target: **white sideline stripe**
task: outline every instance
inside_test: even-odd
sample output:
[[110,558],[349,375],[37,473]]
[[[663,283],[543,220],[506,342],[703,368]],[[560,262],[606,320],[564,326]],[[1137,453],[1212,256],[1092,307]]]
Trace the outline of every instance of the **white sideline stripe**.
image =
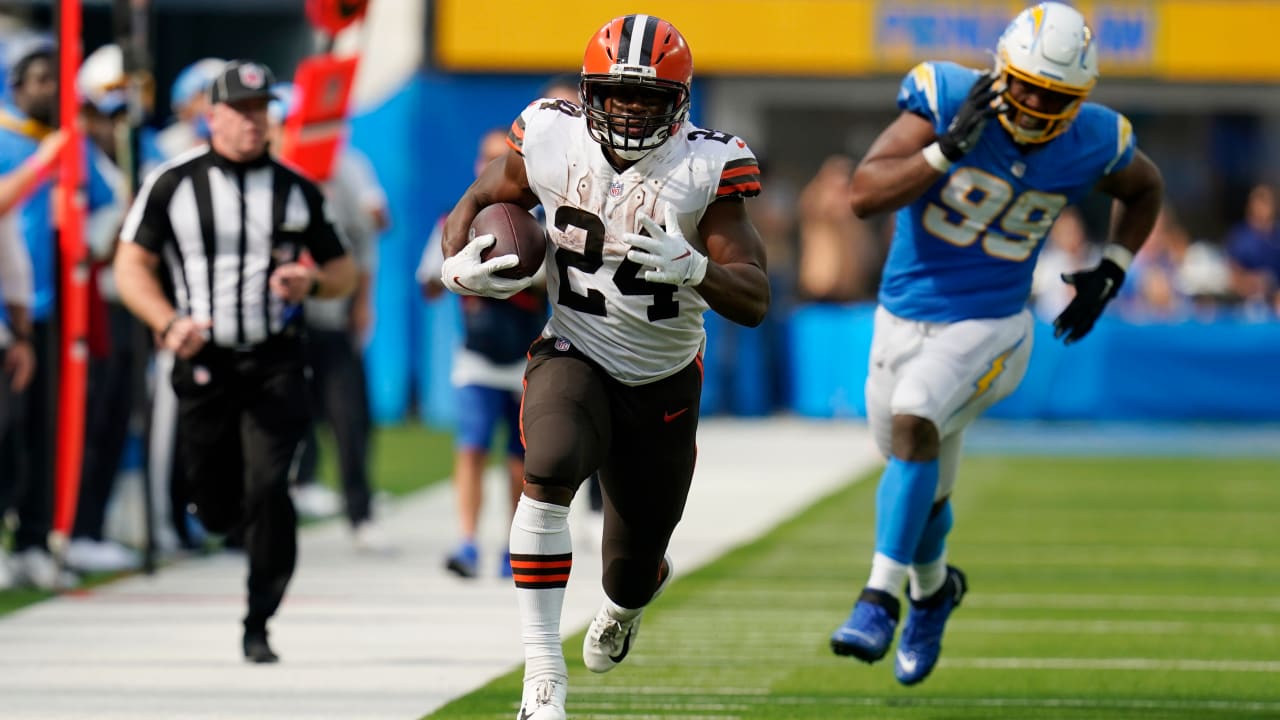
[[861,706],[890,706],[993,707],[1106,709],[1185,710],[1270,711],[1280,709],[1280,702],[1221,700],[1183,700],[1079,698],[945,697],[866,697],[792,696],[769,699],[770,704],[786,705],[832,704]]
[[[697,712],[699,717],[706,717],[705,712],[746,712],[753,709],[753,705],[741,703],[732,704],[720,703],[667,703],[646,703],[643,709],[651,711],[676,711]],[[613,711],[624,710],[634,707],[634,703],[602,702],[584,702],[574,699],[571,706],[576,710],[597,711]],[[757,704],[762,701],[756,700]]]
[[[1086,658],[962,657],[939,659],[940,665],[952,668],[1017,670],[1103,670],[1258,673],[1269,674],[1280,674],[1280,661],[1257,660],[1169,659],[1145,658]],[[749,660],[740,655],[716,655],[698,651],[701,645],[680,646],[668,643],[666,647],[681,655],[680,659],[639,656],[627,659],[629,664],[646,667],[670,667],[693,668],[740,667],[750,664]],[[790,668],[830,668],[832,658],[814,656],[790,661]]]
[[[796,705],[831,704],[875,707],[875,706],[1009,707],[1101,709],[1267,711],[1280,710],[1280,702],[1232,700],[1178,700],[1106,698],[926,697],[921,698],[887,697],[858,697],[804,696],[766,697],[754,690],[747,691],[742,703],[734,705],[698,703],[645,704],[642,709],[649,711],[668,710],[736,710],[747,711],[762,704],[775,705]],[[593,715],[591,711],[599,712],[638,709],[634,703],[584,702],[574,701],[574,708],[587,711],[574,714],[584,717],[617,717],[613,715]],[[693,693],[689,688],[661,687],[632,689],[647,694],[678,696],[690,694],[720,695],[722,691],[708,690],[703,693]],[[628,687],[578,694],[582,698],[594,694],[627,695]],[[670,719],[671,715],[626,715],[630,718],[655,717]],[[686,717],[706,718],[719,716],[700,713]]]
[[[1264,597],[1229,597],[1189,595],[1077,594],[986,593],[975,591],[965,595],[965,607],[1024,609],[1088,609],[1155,610],[1201,612],[1241,611],[1262,612],[1280,612],[1280,598]],[[826,591],[801,589],[789,590],[774,588],[752,588],[746,583],[735,586],[726,582],[730,589],[705,592],[704,597],[737,602],[745,606],[748,596],[753,605],[776,599],[780,602],[792,599],[801,599],[817,601],[833,597],[851,601],[856,596],[857,588],[846,591]],[[779,612],[790,612],[785,608],[778,608]],[[851,582],[850,587],[856,586],[856,580]]]
[[[954,632],[1015,633],[1037,632],[1050,634],[1087,635],[1123,634],[1140,635],[1177,635],[1199,633],[1247,637],[1280,637],[1280,624],[1247,622],[1038,619],[1016,620],[992,620],[955,618],[948,623],[948,630]],[[736,634],[737,645],[764,645],[791,646],[796,633],[807,633],[816,625],[829,622],[831,612],[824,611],[778,612],[786,617],[766,628],[755,627]],[[687,617],[666,626],[668,632],[678,631],[678,640],[713,638],[719,632],[698,621],[707,614],[692,613]],[[714,613],[717,620],[747,623],[758,621],[762,616],[760,612],[722,610]]]
[[1169,595],[1082,594],[974,593],[965,597],[965,605],[971,607],[1077,609],[1146,609],[1192,611],[1223,611],[1228,610],[1280,612],[1280,598],[1268,597],[1236,597]]
[[939,663],[948,667],[988,669],[1047,669],[1070,670],[1115,670],[1213,672],[1239,672],[1280,673],[1280,661],[1201,660],[1193,659],[1117,658],[1060,658],[979,657],[975,658],[941,658]]
[[948,624],[948,629],[954,631],[1006,633],[1023,633],[1027,632],[1101,635],[1110,634],[1175,635],[1207,632],[1216,635],[1273,637],[1280,634],[1280,625],[1237,622],[1131,621],[1019,620],[967,620],[955,619]]
[[741,697],[746,696],[768,696],[772,692],[764,687],[741,688],[722,687],[700,688],[684,686],[626,686],[602,685],[588,689],[574,690],[574,696],[585,698],[600,695],[622,695],[626,696],[643,695],[666,695],[677,696],[682,695],[716,697],[721,696]]

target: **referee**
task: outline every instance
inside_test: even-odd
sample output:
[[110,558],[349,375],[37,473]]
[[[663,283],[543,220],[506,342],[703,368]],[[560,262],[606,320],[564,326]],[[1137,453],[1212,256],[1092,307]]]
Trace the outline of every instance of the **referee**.
[[[210,145],[190,151],[157,168],[148,176],[125,220],[114,266],[121,295],[128,308],[154,331],[159,342],[178,356],[171,379],[179,404],[180,445],[189,493],[206,528],[218,533],[242,532],[248,559],[248,609],[244,622],[243,650],[247,661],[262,663],[279,660],[268,643],[266,624],[279,606],[296,562],[296,517],[288,489],[288,472],[310,423],[302,350],[301,304],[308,296],[333,298],[348,295],[356,285],[356,269],[326,216],[322,193],[314,184],[272,159],[267,150],[267,110],[273,78],[266,66],[250,61],[231,61],[210,88]],[[158,275],[162,261],[171,277],[176,303],[165,296]],[[298,261],[305,250],[315,265]]]

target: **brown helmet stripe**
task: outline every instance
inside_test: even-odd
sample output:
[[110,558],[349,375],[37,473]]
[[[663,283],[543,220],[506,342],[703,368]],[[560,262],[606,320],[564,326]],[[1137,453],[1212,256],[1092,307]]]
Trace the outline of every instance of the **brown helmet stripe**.
[[648,15],[638,14],[625,16],[619,42],[618,55],[614,62],[632,65],[652,65],[652,56],[659,22],[657,18]]

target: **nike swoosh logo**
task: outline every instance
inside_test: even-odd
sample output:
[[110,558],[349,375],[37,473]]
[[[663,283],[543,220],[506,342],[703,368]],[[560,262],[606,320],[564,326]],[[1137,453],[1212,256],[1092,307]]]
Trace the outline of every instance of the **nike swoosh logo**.
[[624,639],[622,647],[620,651],[617,655],[611,655],[610,658],[614,663],[621,663],[629,651],[632,632],[634,625],[629,629],[627,634]]
[[1114,285],[1114,281],[1109,278],[1104,279],[1105,285],[1104,290],[1102,295],[1104,299],[1105,298],[1110,296],[1112,289]]
[[901,652],[898,652],[897,659],[899,665],[906,674],[911,674],[915,672],[918,662],[918,657],[905,655]]
[[473,293],[479,294],[474,290],[468,287],[460,281],[460,276],[455,275],[452,280],[459,286]]
[[678,260],[691,255],[691,250],[687,249],[685,253],[681,255],[674,258],[672,259],[674,260]]
[[529,720],[532,716],[526,708],[522,707],[520,715],[517,720]]
[[669,423],[673,421],[688,411],[689,408],[686,407],[673,413],[664,412],[663,418],[665,423]]

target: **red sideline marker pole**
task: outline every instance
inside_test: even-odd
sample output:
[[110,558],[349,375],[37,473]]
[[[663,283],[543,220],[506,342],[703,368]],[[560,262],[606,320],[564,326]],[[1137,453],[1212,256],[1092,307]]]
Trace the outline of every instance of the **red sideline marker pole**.
[[55,219],[58,228],[62,309],[61,360],[58,406],[58,434],[56,447],[53,531],[50,540],[51,548],[58,557],[62,556],[75,519],[83,457],[88,353],[87,348],[88,312],[88,255],[84,237],[84,197],[82,189],[84,168],[82,137],[77,125],[78,107],[75,79],[81,60],[81,0],[61,0],[58,5],[59,35],[59,82],[60,126],[70,135],[61,155],[55,202]]

